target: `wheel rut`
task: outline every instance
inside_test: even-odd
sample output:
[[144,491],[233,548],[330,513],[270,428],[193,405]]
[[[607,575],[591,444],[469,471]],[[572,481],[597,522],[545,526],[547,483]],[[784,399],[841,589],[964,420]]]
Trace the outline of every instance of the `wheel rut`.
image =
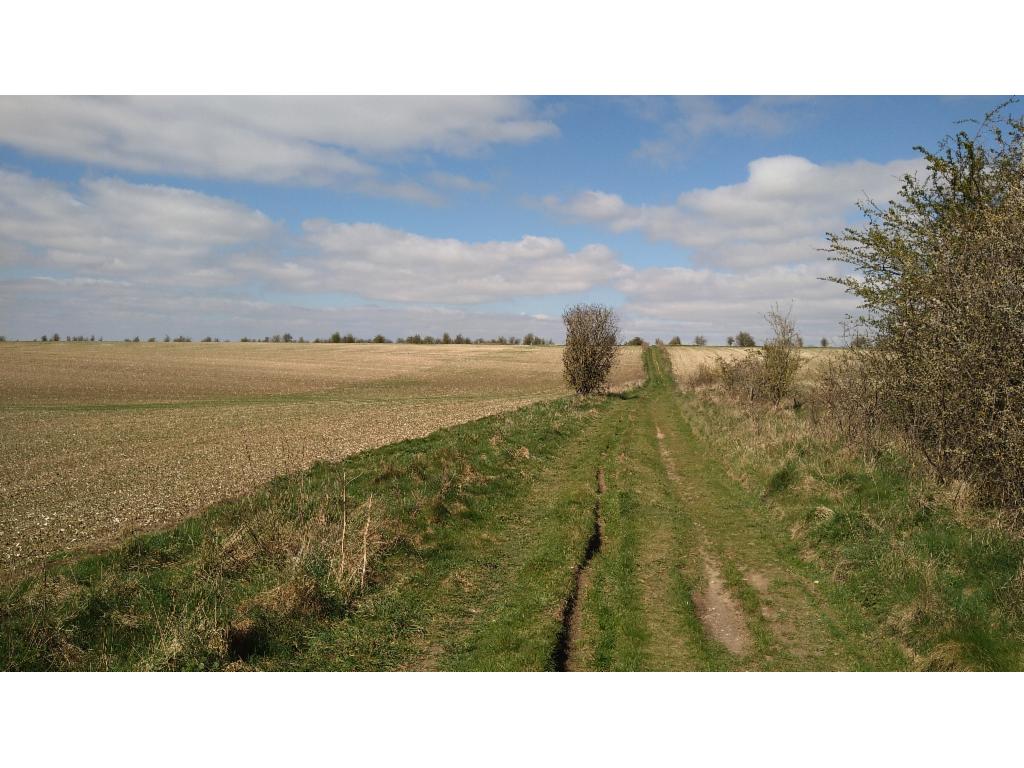
[[[753,649],[753,638],[744,612],[729,590],[718,563],[708,552],[707,535],[699,520],[694,515],[693,522],[703,543],[698,551],[703,573],[704,586],[692,595],[698,618],[708,634],[735,656],[746,656]],[[676,488],[682,488],[683,482],[672,456],[665,444],[665,434],[657,424],[655,429],[661,459],[669,478]]]
[[593,527],[582,557],[575,570],[572,589],[563,607],[560,629],[551,656],[551,666],[556,672],[579,671],[580,665],[576,650],[579,644],[581,616],[580,603],[590,584],[590,564],[594,556],[600,551],[603,540],[603,523],[601,515],[601,495],[607,490],[603,468],[598,468],[596,475],[596,496],[593,507]]

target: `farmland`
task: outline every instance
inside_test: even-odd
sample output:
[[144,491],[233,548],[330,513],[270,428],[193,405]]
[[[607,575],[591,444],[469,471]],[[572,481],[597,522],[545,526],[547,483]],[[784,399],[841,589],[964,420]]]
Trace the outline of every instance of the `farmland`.
[[[13,571],[66,549],[102,548],[135,532],[162,528],[199,511],[218,499],[240,493],[274,476],[308,467],[316,461],[335,461],[359,451],[426,434],[440,428],[567,394],[561,376],[559,347],[537,347],[308,344],[96,343],[0,344],[0,569]],[[626,348],[613,375],[613,386],[621,387],[643,378],[639,348]]]
[[[1018,669],[1024,646],[1020,616],[1005,606],[1020,604],[1020,538],[984,525],[895,453],[865,454],[786,405],[752,410],[714,387],[688,388],[672,360],[703,357],[705,350],[650,348],[642,351],[646,382],[619,394],[555,398],[533,394],[541,402],[294,471],[214,504],[157,533],[130,538],[98,555],[51,562],[44,576],[0,586],[0,660],[8,669],[429,670],[646,670]],[[639,350],[628,350],[616,373],[620,381],[635,373]],[[481,369],[492,354],[509,350],[475,350]]]

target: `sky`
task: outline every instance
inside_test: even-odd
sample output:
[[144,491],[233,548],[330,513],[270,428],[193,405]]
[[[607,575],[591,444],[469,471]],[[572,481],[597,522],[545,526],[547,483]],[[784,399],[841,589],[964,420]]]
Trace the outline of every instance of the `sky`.
[[706,339],[714,345],[744,329],[763,339],[765,314],[774,303],[790,308],[805,341],[842,343],[844,318],[857,312],[857,303],[824,277],[840,274],[842,266],[827,259],[825,234],[862,221],[857,201],[893,199],[904,175],[925,170],[915,145],[933,147],[963,119],[980,118],[1003,98],[973,97],[143,97],[0,97],[0,335],[19,340],[55,333],[120,338],[177,336],[258,337],[286,332],[312,339],[339,330],[356,336],[461,333],[474,337],[534,334],[562,340],[561,311],[573,302],[598,301],[617,308],[624,337]]

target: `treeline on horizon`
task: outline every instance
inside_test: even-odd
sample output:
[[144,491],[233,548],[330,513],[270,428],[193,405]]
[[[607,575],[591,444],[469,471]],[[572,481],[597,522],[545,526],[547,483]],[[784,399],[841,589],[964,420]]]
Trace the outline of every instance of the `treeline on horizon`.
[[[528,332],[522,337],[502,335],[491,339],[480,337],[473,339],[460,333],[453,337],[446,331],[439,337],[417,334],[398,338],[393,341],[381,334],[368,338],[360,338],[350,333],[344,334],[336,331],[327,338],[307,339],[301,336],[297,338],[289,333],[269,335],[262,338],[243,336],[237,341],[241,343],[335,343],[384,344],[395,343],[418,344],[482,344],[544,346],[553,345],[553,341]],[[45,334],[31,341],[54,342],[104,342],[104,337],[62,335],[55,333],[49,336]],[[183,335],[174,337],[165,334],[161,342],[170,343],[194,342],[192,337]],[[206,336],[199,341],[219,343],[232,341],[226,338]],[[140,336],[124,338],[123,342],[136,343],[144,341]],[[161,341],[154,336],[144,340],[150,343]],[[0,342],[8,341],[6,336],[0,335]]]
[[[438,337],[418,334],[397,338],[393,341],[381,334],[368,338],[360,338],[350,333],[342,334],[336,331],[327,338],[307,339],[301,336],[297,338],[288,333],[256,337],[242,336],[238,341],[242,343],[334,343],[381,344],[394,343],[417,344],[480,344],[541,346],[554,345],[555,341],[530,333],[520,337],[503,335],[489,339],[481,337],[473,339],[460,333],[453,337],[447,331]],[[44,335],[30,341],[55,342],[104,342],[103,336],[65,335],[56,334]],[[759,346],[753,336],[741,330],[736,336],[727,337],[726,346],[751,347]],[[124,342],[134,343],[143,342],[193,342],[193,337],[182,335],[173,337],[166,335],[161,339],[150,337],[143,339],[138,336],[123,339]],[[706,337],[698,335],[688,344],[683,342],[679,336],[674,336],[667,343],[658,338],[654,344],[672,346],[704,346],[708,344]],[[868,337],[856,335],[846,345],[853,348],[869,346]],[[634,336],[621,344],[628,346],[640,346],[647,343],[641,336]],[[231,342],[228,338],[205,336],[199,342],[210,343]],[[822,347],[832,346],[827,338],[823,337],[818,344]],[[796,346],[804,346],[803,339],[797,336]],[[6,336],[0,334],[0,342],[7,342]]]

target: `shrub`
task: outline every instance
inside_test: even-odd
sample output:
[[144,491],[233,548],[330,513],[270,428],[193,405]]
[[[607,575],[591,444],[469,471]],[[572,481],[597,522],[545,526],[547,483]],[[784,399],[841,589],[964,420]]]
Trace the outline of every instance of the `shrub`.
[[563,312],[563,319],[566,329],[566,340],[563,354],[564,374],[567,382],[578,394],[585,395],[604,390],[617,353],[618,320],[612,308],[599,304],[577,304]]
[[801,363],[800,348],[802,344],[789,310],[784,314],[776,304],[765,317],[773,334],[758,351],[763,369],[763,375],[761,397],[777,404],[791,394],[796,375]]
[[682,344],[680,337],[678,335],[673,337],[668,344],[670,346],[681,346]]
[[634,346],[641,346],[645,343],[643,339],[639,336],[635,336],[629,340],[625,345]]
[[741,347],[755,347],[756,345],[754,338],[746,331],[740,331],[735,338],[735,343]]
[[719,356],[716,362],[717,369],[702,364],[689,378],[690,386],[705,386],[720,380],[727,392],[750,401],[762,401],[777,404],[794,395],[794,385],[797,372],[802,362],[795,325],[789,311],[783,313],[776,304],[765,316],[772,333],[760,350],[751,350],[745,355],[730,359]]
[[1024,214],[1024,120],[1008,117],[1002,108],[986,116],[973,136],[964,130],[941,141],[935,151],[917,148],[927,162],[927,173],[920,178],[907,174],[898,198],[885,208],[864,204],[865,225],[829,235],[833,259],[852,265],[858,274],[834,279],[860,300],[866,314],[858,320],[870,331],[871,345],[856,352],[872,390],[880,394],[878,417],[910,438],[939,475],[971,481],[983,502],[1024,510]]

